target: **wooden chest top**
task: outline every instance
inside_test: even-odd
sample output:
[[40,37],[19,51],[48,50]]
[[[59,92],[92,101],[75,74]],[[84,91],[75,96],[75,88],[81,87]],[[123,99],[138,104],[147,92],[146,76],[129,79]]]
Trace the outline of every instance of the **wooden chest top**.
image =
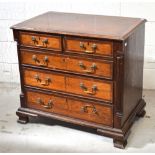
[[123,40],[127,38],[133,31],[137,26],[146,21],[145,19],[135,18],[107,16],[82,14],[70,13],[52,12],[48,12],[46,13],[38,16],[13,26],[11,28],[15,29],[31,31],[43,32],[59,34],[72,35],[81,36],[85,36],[97,38],[102,38],[118,40]]

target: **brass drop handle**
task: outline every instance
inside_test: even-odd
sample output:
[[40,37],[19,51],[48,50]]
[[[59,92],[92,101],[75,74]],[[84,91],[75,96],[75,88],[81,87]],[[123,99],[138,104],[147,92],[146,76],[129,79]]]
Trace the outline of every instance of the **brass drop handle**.
[[97,114],[98,114],[98,113],[94,105],[90,106],[92,105],[86,105],[82,107],[81,108],[81,112],[89,113],[88,112],[88,108],[91,108],[92,109],[92,113]]
[[87,87],[82,83],[80,83],[80,87],[83,91],[84,93],[92,95],[95,95],[97,90],[97,87],[98,86],[94,85],[92,87],[90,92]]
[[38,81],[40,81],[39,75],[37,74],[33,77]]
[[32,36],[31,39],[34,43],[37,41],[36,37],[34,36]]
[[85,53],[86,53],[90,54],[95,52],[97,48],[97,45],[95,44],[96,43],[92,44],[91,49],[92,47],[92,51],[86,49],[85,45],[83,44],[85,43],[80,42],[80,45],[79,45],[81,49],[83,49]]
[[94,43],[95,44],[91,44],[93,45],[91,46],[93,51],[95,51],[97,49],[97,45]]
[[52,100],[49,100],[47,104],[48,105],[43,105],[43,107],[47,109],[51,109],[53,107],[53,103]]
[[41,105],[45,103],[40,99],[42,98],[37,98],[37,102],[36,100],[37,104],[39,104]]
[[35,36],[32,36],[31,39],[33,42],[35,46],[41,46],[43,45],[39,45],[38,42],[38,41]]
[[86,46],[85,48],[84,43],[80,42],[80,48],[85,49],[86,49]]
[[45,56],[43,61],[47,63],[48,61],[48,56]]
[[31,39],[34,43],[36,45],[34,46],[41,47],[48,44],[48,39],[46,38],[42,40],[43,45],[42,43],[42,45],[38,44],[38,42],[35,36],[32,36]]
[[44,81],[40,79],[39,75],[37,74],[33,77],[38,81],[36,82],[40,82],[41,85],[46,86],[50,86],[48,85],[52,82],[50,78],[49,77],[45,78],[45,80]]
[[45,86],[49,86],[49,85],[51,81],[51,80],[48,76],[45,80],[40,83],[41,85]]
[[48,42],[48,39],[46,38],[42,40],[42,45],[38,44],[36,44],[36,46],[41,47],[45,45],[47,46]]
[[39,104],[44,107],[44,108],[49,109],[53,108],[53,104],[52,100],[49,100],[47,104],[44,103],[41,98],[37,98],[37,104]]
[[91,64],[90,69],[86,69],[86,67],[81,60],[79,63],[79,65],[83,70],[82,71],[86,73],[94,73],[97,68],[96,64],[94,63],[92,63],[92,66]]
[[32,55],[32,59],[37,65],[42,66],[47,66],[48,64],[48,56],[45,56],[43,60],[43,63],[41,63],[39,59],[38,59],[36,55]]
[[44,44],[48,44],[48,39],[46,38],[42,40],[43,45]]

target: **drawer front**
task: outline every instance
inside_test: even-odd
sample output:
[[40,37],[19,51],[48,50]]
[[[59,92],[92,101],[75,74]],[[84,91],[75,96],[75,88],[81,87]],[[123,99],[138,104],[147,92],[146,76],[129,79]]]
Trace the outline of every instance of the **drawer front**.
[[57,36],[47,35],[42,34],[28,33],[20,33],[20,43],[25,46],[30,46],[34,47],[47,48],[52,49],[61,50],[61,37]]
[[104,78],[112,79],[113,71],[113,62],[107,61],[100,61],[84,59],[79,58],[67,57],[59,56],[48,54],[29,51],[21,50],[21,60],[22,64],[27,64],[37,66],[45,67],[53,69],[67,70],[68,71],[80,73],[88,75],[93,75],[101,77],[106,77]]
[[106,125],[111,126],[112,126],[113,121],[112,112],[113,114],[112,107],[98,104],[90,103],[89,101],[83,102],[77,100],[69,99],[68,98],[68,103],[71,110],[71,113],[73,113],[73,117],[79,118],[85,120],[97,123]]
[[77,58],[67,58],[66,63],[67,61],[67,69],[70,71],[81,73],[83,74],[95,76],[102,77],[109,79],[112,79],[113,75],[113,62],[107,61],[99,61],[92,59],[94,60],[90,59],[92,60]]
[[78,95],[80,95],[91,98],[103,100],[112,103],[113,99],[113,86],[112,82],[100,80],[95,80],[92,78],[84,79],[86,78],[76,77],[78,76],[71,77],[67,75],[66,74],[62,75],[51,73],[49,73],[37,70],[25,69],[24,72],[24,84],[29,86],[33,86],[46,89],[62,91]]
[[76,52],[81,53],[93,54],[97,55],[112,56],[113,54],[113,46],[112,42],[108,41],[98,41],[79,39],[74,39],[66,38],[65,43],[66,51]]
[[66,69],[66,65],[65,58],[63,57],[43,53],[33,52],[22,50],[21,51],[21,63],[24,64],[32,65],[36,66],[45,67],[53,69],[57,69],[64,70]]
[[74,77],[69,77],[65,80],[67,80],[66,84],[66,88],[67,92],[74,93],[80,95],[82,95],[88,97],[97,98],[110,102],[112,102],[113,94],[113,86],[112,82],[108,82],[95,80],[92,78],[86,79],[79,77],[80,78]]
[[60,90],[65,91],[65,78],[66,77],[55,74],[46,73],[39,71],[27,69],[26,69],[22,72],[24,72],[24,84],[26,85],[38,87],[46,89]]
[[27,99],[27,106],[30,108],[32,108],[44,111],[50,112],[63,113],[63,110],[67,110],[69,109],[68,105],[66,101],[66,98],[60,97],[53,95],[49,95],[41,93],[31,91],[27,91],[26,93]]
[[54,95],[52,95],[29,91],[28,90],[26,94],[27,98],[27,106],[34,109],[52,113],[54,113],[71,117],[87,121],[102,124],[112,126],[113,121],[112,112],[112,107],[103,105],[86,102],[82,101],[82,102],[77,100],[63,97],[59,97]]

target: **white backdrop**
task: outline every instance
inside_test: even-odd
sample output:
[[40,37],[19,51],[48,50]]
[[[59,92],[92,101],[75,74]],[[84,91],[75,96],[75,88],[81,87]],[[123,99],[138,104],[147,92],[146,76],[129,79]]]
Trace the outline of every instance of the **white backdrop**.
[[71,12],[93,14],[97,14],[119,16],[138,17],[145,18],[149,21],[146,23],[145,50],[144,75],[144,80],[143,85],[144,89],[155,89],[155,1],[151,1],[147,0],[139,1],[133,0],[135,1],[117,0],[105,0],[107,1],[101,0],[0,0],[0,82],[15,82],[19,83],[19,79],[18,62],[16,50],[16,44],[13,39],[12,31],[8,28],[12,25],[30,18],[37,15],[48,11]]

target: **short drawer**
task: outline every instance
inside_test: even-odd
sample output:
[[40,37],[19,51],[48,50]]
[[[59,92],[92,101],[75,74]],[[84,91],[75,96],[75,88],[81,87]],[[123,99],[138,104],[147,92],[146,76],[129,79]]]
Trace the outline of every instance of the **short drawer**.
[[62,49],[61,46],[61,37],[57,36],[42,34],[33,33],[29,33],[21,32],[20,35],[20,43],[24,46],[29,46],[41,48],[52,49],[56,50],[60,50]]
[[69,99],[67,100],[68,102],[69,108],[71,109],[71,113],[72,117],[78,118],[80,119],[89,121],[105,125],[112,126],[113,124],[113,110],[111,106],[104,105],[92,103],[89,101],[80,101],[73,99]]
[[100,60],[90,59],[86,58],[86,59],[78,57],[65,56],[61,55],[56,55],[50,54],[46,52],[47,53],[40,52],[42,53],[31,51],[25,50],[21,50],[21,63],[24,64],[37,66],[46,67],[52,69],[56,69],[61,70],[74,72],[75,73],[84,74],[92,76],[96,76],[105,78],[110,79],[112,79],[113,75],[113,62],[111,61]]
[[40,93],[40,92],[27,91],[26,93],[27,105],[30,108],[37,109],[35,110],[40,110],[46,112],[53,113],[70,117],[87,121],[105,125],[110,126],[112,126],[113,120],[113,116],[112,107],[110,106],[93,103],[92,103],[89,101],[80,101],[77,99],[73,99],[66,97],[63,96],[63,97],[51,94]]
[[51,112],[63,113],[63,110],[69,110],[68,104],[67,103],[66,98],[54,95],[50,95],[43,93],[31,91],[26,91],[27,106],[30,108],[33,108],[44,111]]
[[68,77],[66,80],[66,91],[72,93],[88,97],[94,98],[101,99],[105,101],[112,102],[113,100],[113,83],[109,81],[98,80],[93,78],[89,78],[75,77]]
[[85,53],[91,55],[110,56],[113,56],[113,43],[110,41],[103,41],[83,39],[73,38],[68,38],[66,37],[64,41],[65,43],[65,51],[68,52]]
[[26,50],[21,50],[21,63],[23,64],[36,66],[49,68],[52,69],[56,69],[65,70],[67,69],[66,66],[65,58],[62,56],[55,55],[43,52],[39,53],[41,52],[30,51]]
[[24,78],[24,84],[26,85],[33,86],[41,88],[48,89],[58,90],[65,91],[65,76],[60,75],[56,74],[53,74],[45,72],[39,70],[25,69],[23,70]]

